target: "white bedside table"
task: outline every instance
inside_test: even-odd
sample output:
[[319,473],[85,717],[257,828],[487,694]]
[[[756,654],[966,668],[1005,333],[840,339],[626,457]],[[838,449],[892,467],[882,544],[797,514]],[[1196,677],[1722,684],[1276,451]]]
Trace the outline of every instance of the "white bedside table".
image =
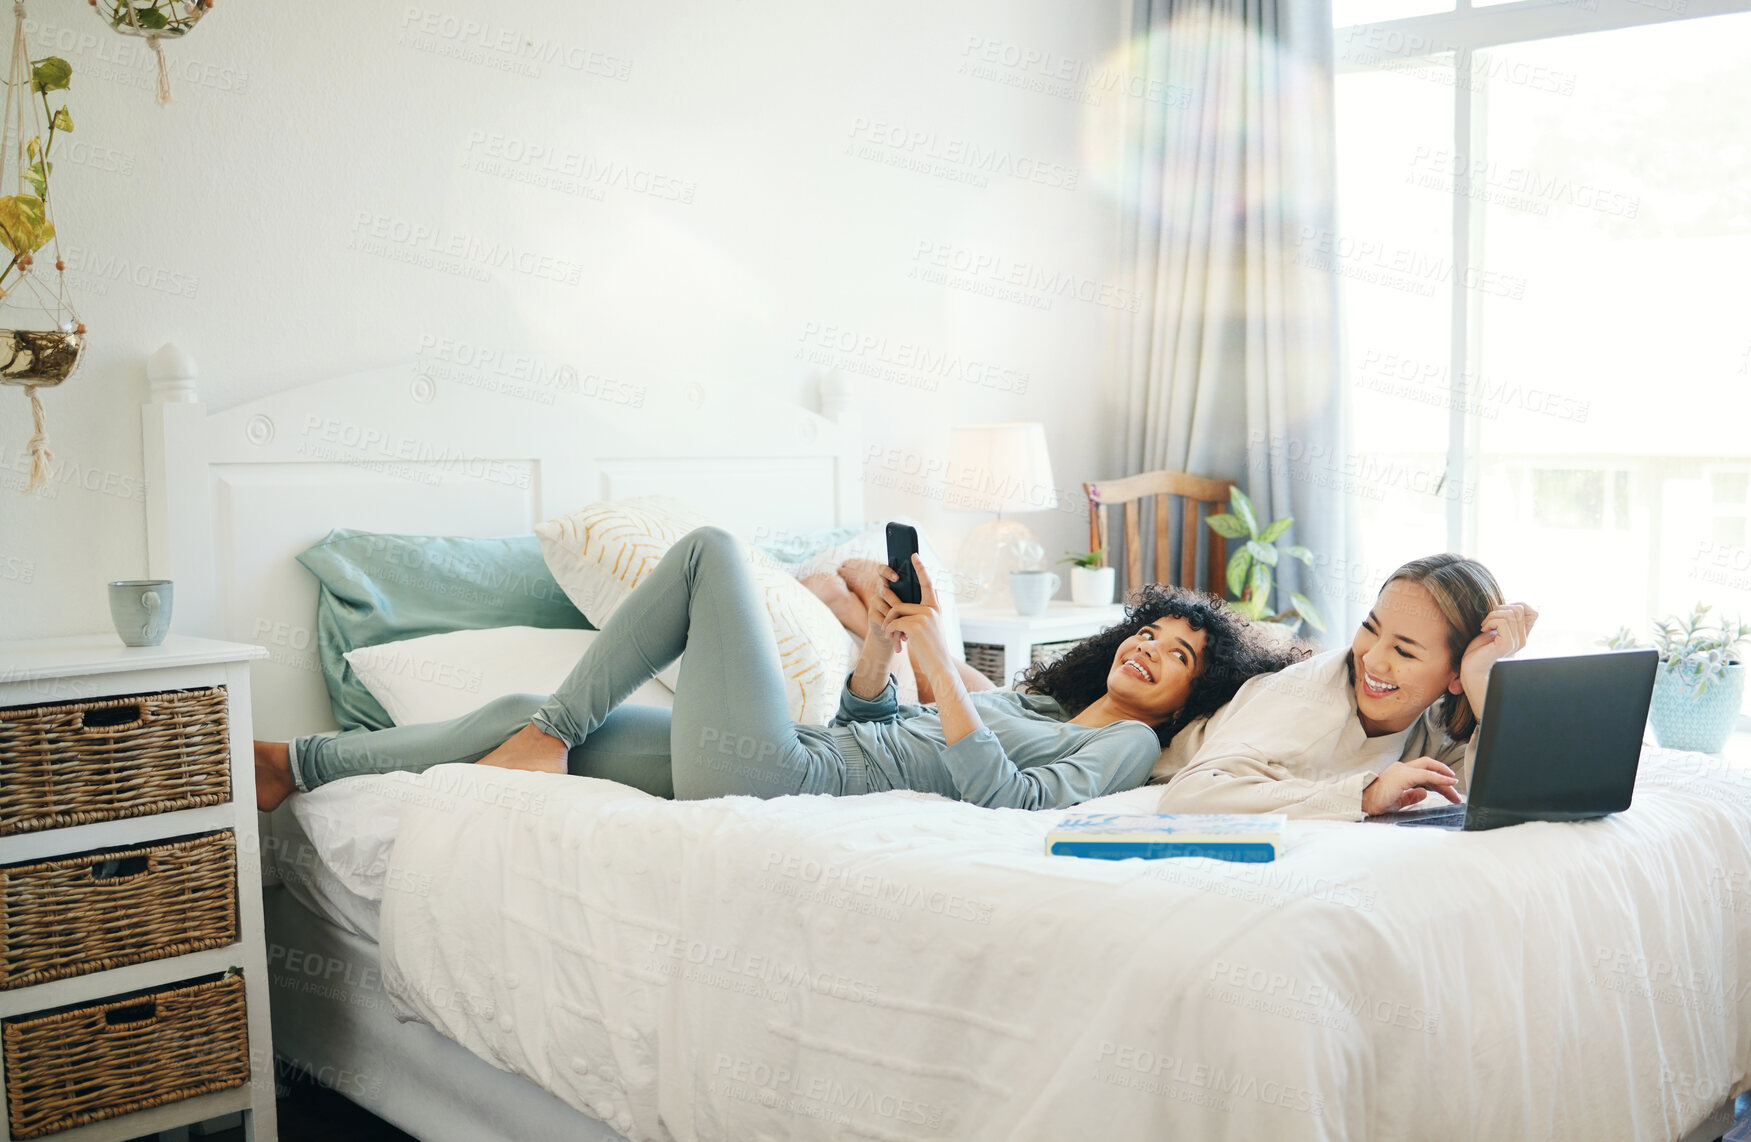
[[968,662],[1000,687],[1012,683],[1016,675],[1036,661],[1050,661],[1077,642],[1124,618],[1124,606],[1116,603],[1104,606],[1080,606],[1069,602],[1053,600],[1040,616],[1020,616],[1011,609],[999,610],[964,608],[958,613]]
[[[229,801],[0,836],[0,865],[26,865],[52,858],[231,831],[235,841],[236,943],[0,990],[0,1018],[8,1022],[54,1009],[94,1005],[118,996],[235,970],[242,971],[249,1074],[245,1084],[42,1134],[46,1142],[109,1142],[152,1134],[241,1112],[246,1138],[258,1142],[276,1140],[275,1083],[255,801],[248,662],[267,655],[262,647],[172,635],[159,647],[128,648],[114,634],[0,643],[0,707],[33,706],[119,696],[224,687],[229,746]],[[0,1112],[0,1142],[11,1138],[7,1114]],[[0,1055],[0,1087],[5,1086],[4,1057]]]

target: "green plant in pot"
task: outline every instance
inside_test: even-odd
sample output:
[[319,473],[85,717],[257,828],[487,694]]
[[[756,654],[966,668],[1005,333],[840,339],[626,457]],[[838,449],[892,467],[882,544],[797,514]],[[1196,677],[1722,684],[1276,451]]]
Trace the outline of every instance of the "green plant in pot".
[[[1738,619],[1710,618],[1711,606],[1699,602],[1688,616],[1674,616],[1654,621],[1653,645],[1660,657],[1649,717],[1657,741],[1663,748],[1719,753],[1733,731],[1742,705],[1746,678],[1745,651],[1751,647],[1751,624]],[[1601,642],[1613,649],[1629,649],[1640,645],[1627,627]]]
[[1285,625],[1293,634],[1303,621],[1322,633],[1326,626],[1315,605],[1304,595],[1289,591],[1289,607],[1273,612],[1269,601],[1275,584],[1275,569],[1286,556],[1312,566],[1314,554],[1304,546],[1279,543],[1295,520],[1287,516],[1261,527],[1255,506],[1238,487],[1230,486],[1230,512],[1209,516],[1205,522],[1219,537],[1242,542],[1229,559],[1225,576],[1227,588],[1235,600],[1230,606],[1253,620]]
[[1116,584],[1116,570],[1105,564],[1105,549],[1097,549],[1084,554],[1068,552],[1059,562],[1071,564],[1071,596],[1074,604],[1089,606],[1107,605],[1112,603]]

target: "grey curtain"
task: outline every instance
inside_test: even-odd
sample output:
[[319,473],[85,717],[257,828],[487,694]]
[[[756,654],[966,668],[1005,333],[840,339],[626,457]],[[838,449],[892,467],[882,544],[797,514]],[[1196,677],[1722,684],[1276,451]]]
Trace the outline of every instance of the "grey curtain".
[[1331,0],[1130,0],[1131,68],[1144,73],[1148,98],[1128,100],[1122,131],[1121,264],[1140,299],[1140,310],[1121,335],[1116,357],[1124,474],[1164,468],[1236,480],[1268,520],[1291,514],[1297,520],[1287,539],[1310,547],[1321,560],[1312,571],[1287,572],[1286,581],[1318,602],[1334,638],[1346,638],[1350,619],[1339,572],[1351,530],[1343,481],[1347,411],[1338,363],[1339,343],[1334,277],[1318,264],[1317,247],[1335,232]]

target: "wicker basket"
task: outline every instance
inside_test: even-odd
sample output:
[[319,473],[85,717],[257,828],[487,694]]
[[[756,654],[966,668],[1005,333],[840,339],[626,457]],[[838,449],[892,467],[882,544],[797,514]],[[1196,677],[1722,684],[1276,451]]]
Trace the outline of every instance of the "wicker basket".
[[250,1079],[244,979],[235,973],[221,978],[188,982],[66,1010],[5,1021],[3,1031],[7,1105],[12,1139],[29,1139],[76,1126],[244,1084]]
[[966,642],[963,645],[968,665],[992,681],[996,686],[1001,687],[1009,684],[1009,680],[1002,677],[1004,664],[1004,647],[997,644]]
[[[1003,678],[1004,660],[1004,647],[998,644],[967,642],[963,644],[967,663],[999,687],[1011,685],[1014,680]],[[1083,640],[1077,639],[1050,643],[1034,644],[1031,649],[1031,660],[1033,664],[1050,663]]]
[[230,944],[237,941],[236,859],[234,834],[229,831],[150,845],[0,867],[0,991]]
[[0,709],[0,836],[224,803],[230,799],[227,693],[222,687]]

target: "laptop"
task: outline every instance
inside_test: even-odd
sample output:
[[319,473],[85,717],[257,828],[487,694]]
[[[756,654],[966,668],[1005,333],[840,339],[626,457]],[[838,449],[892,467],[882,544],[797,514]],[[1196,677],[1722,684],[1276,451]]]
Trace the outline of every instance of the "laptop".
[[1646,648],[1587,655],[1498,660],[1491,671],[1467,803],[1381,815],[1370,820],[1413,826],[1478,831],[1533,821],[1566,821],[1598,818],[1630,807],[1658,660],[1657,651]]

